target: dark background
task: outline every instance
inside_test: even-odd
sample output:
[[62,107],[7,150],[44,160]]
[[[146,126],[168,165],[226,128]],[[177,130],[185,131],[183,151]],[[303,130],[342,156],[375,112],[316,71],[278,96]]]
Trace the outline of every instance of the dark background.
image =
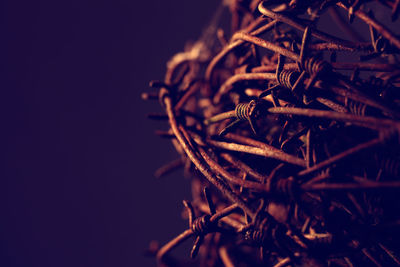
[[148,121],[145,116],[147,112],[160,110],[158,104],[145,102],[140,99],[141,93],[149,90],[148,82],[153,79],[162,79],[167,61],[173,54],[181,50],[188,39],[197,39],[220,1],[189,1],[185,0],[163,1],[114,0],[26,1],[2,0],[0,4],[1,151],[4,157],[1,161],[0,204],[0,266],[155,266],[155,260],[143,257],[143,252],[151,240],[156,239],[164,243],[188,226],[180,216],[182,198],[190,198],[189,186],[180,172],[157,181],[152,175],[156,168],[176,157],[169,140],[162,140],[153,134],[154,128],[166,129],[166,123]]

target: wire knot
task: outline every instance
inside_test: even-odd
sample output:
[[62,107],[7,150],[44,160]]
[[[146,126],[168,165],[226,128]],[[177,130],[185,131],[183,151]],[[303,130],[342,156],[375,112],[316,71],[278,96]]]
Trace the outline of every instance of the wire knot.
[[274,183],[275,190],[278,194],[282,194],[290,197],[293,198],[296,194],[298,187],[297,189],[298,184],[291,178],[284,178],[286,179],[281,179],[277,180],[275,184]]
[[236,106],[235,111],[237,119],[242,121],[246,121],[251,120],[251,118],[256,114],[254,113],[256,106],[256,102],[253,100],[248,103],[241,103]]
[[302,69],[309,73],[311,76],[316,75],[323,75],[329,73],[332,69],[331,65],[327,62],[324,60],[320,59],[316,57],[307,57],[301,64]]
[[282,70],[277,77],[277,80],[279,84],[289,89],[293,89],[293,87],[297,79],[299,78],[300,74],[298,71],[288,70]]
[[212,231],[215,225],[214,223],[210,221],[211,216],[209,215],[205,215],[195,219],[192,224],[192,230],[195,235],[205,235]]

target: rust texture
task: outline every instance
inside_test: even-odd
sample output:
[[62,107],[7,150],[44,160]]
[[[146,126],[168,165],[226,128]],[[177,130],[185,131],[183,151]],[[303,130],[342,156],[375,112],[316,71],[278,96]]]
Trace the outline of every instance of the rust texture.
[[[400,266],[400,145],[400,69],[399,60],[400,38],[395,33],[400,1],[389,0],[375,1],[268,1],[232,0],[224,2],[231,14],[231,29],[223,31],[215,19],[199,40],[186,50],[176,55],[168,62],[165,81],[151,81],[151,87],[159,91],[142,94],[145,100],[158,100],[166,113],[148,115],[152,119],[168,121],[169,131],[157,131],[157,135],[170,139],[181,157],[158,169],[155,176],[161,177],[177,169],[183,169],[186,177],[191,179],[193,200],[184,202],[189,226],[169,242],[159,247],[153,244],[152,252],[161,266],[179,265],[179,261],[172,256],[171,250],[189,238],[194,237],[194,244],[190,256],[199,258],[199,265],[207,266]],[[370,3],[393,19],[393,25],[385,25],[376,18]],[[364,25],[371,35],[366,39],[353,24],[353,20]],[[332,21],[328,28],[317,22],[326,16]],[[344,39],[331,34],[332,27],[343,33]]]

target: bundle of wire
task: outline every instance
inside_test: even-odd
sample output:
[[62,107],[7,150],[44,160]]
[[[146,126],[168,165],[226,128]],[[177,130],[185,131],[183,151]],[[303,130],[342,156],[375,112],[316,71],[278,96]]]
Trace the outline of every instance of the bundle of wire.
[[170,252],[175,247],[193,236],[194,244],[190,256],[199,258],[200,265],[211,266],[400,266],[400,197],[400,157],[399,145],[400,117],[400,66],[398,61],[400,38],[392,31],[396,30],[399,1],[392,0],[370,1],[264,1],[236,0],[225,3],[230,10],[231,27],[229,31],[218,28],[218,21],[214,19],[201,38],[185,51],[177,54],[169,61],[164,81],[152,81],[151,86],[159,91],[142,94],[147,99],[158,99],[165,110],[170,129],[158,134],[171,140],[181,157],[156,172],[159,177],[181,166],[192,184],[192,201],[184,201],[189,226],[169,242],[154,251],[160,265],[180,265]]

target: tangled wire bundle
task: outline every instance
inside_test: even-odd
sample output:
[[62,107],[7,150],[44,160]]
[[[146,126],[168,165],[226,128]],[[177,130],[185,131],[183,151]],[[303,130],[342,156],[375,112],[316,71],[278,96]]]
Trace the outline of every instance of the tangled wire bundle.
[[[230,41],[225,40],[225,32],[214,25],[188,50],[174,56],[168,64],[165,81],[152,81],[151,86],[159,89],[158,93],[144,93],[144,99],[158,99],[166,112],[166,116],[154,114],[149,117],[167,119],[171,130],[157,133],[171,139],[181,158],[159,169],[156,174],[161,176],[179,167],[184,167],[185,176],[191,178],[193,201],[184,201],[190,225],[182,233],[154,252],[160,265],[179,264],[168,252],[190,237],[196,237],[190,257],[198,255],[203,266],[387,266],[400,265],[400,180],[399,134],[400,128],[400,69],[398,60],[400,38],[374,16],[371,4],[396,22],[400,4],[399,0],[359,1],[304,1],[300,0],[278,1],[237,0],[228,2],[232,20]],[[349,40],[342,39],[328,33],[333,29],[347,35]],[[362,25],[370,34],[367,39],[359,32]],[[331,18],[334,24],[318,23],[325,18]],[[361,25],[356,32],[352,21]],[[348,21],[342,17],[343,10],[349,16]]]

